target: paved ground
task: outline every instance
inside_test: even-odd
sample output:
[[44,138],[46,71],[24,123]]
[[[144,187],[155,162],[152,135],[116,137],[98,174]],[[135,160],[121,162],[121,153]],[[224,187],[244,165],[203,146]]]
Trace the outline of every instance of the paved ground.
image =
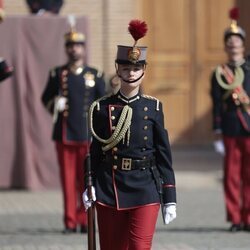
[[[160,216],[158,222],[153,245],[153,249],[158,250],[250,250],[250,233],[242,232],[234,234],[227,231],[229,224],[225,222],[223,198],[221,183],[222,174],[221,167],[221,158],[217,155],[209,148],[200,148],[198,149],[176,149],[173,151],[174,167],[176,171],[178,202],[177,219],[168,226],[163,226],[162,220]],[[73,235],[63,235],[61,231],[63,227],[61,219],[62,217],[62,203],[60,190],[53,191],[33,192],[13,190],[0,190],[0,250],[86,250],[87,240],[86,235],[77,234]]]

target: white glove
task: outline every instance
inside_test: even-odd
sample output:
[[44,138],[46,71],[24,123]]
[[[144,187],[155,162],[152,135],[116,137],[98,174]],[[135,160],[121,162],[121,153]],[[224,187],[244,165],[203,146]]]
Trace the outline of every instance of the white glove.
[[88,189],[85,190],[82,196],[83,203],[86,211],[87,211],[89,207],[91,207],[93,202],[96,201],[96,196],[95,189],[92,185],[91,187],[91,198],[92,198],[91,200],[88,196]]
[[220,155],[224,155],[225,153],[225,149],[224,144],[222,140],[215,140],[213,143],[215,152],[219,153]]
[[177,215],[176,214],[176,204],[172,203],[168,204],[164,204],[163,210],[164,222],[166,224],[168,224],[175,219]]
[[64,110],[66,106],[67,98],[62,96],[58,97],[57,97],[55,101],[55,109],[60,112],[64,111]]

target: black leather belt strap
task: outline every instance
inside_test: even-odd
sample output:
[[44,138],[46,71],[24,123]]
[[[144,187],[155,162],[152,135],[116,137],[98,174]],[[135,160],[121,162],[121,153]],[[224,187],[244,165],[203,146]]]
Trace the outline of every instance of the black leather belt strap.
[[120,170],[124,170],[127,171],[139,169],[149,168],[155,165],[155,161],[154,157],[153,159],[135,160],[131,158],[121,158],[113,159],[115,158],[111,156],[107,156],[104,158],[104,162],[107,163],[108,166],[112,165],[112,167]]

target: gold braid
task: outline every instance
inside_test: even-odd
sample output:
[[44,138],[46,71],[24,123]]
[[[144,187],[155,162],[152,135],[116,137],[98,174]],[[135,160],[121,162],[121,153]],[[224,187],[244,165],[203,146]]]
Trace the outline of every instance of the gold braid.
[[[93,136],[99,141],[108,145],[103,146],[101,150],[106,151],[110,149],[119,143],[125,136],[127,132],[129,133],[132,117],[132,108],[128,106],[129,105],[124,106],[117,125],[113,133],[110,138],[106,139],[104,139],[98,136],[95,132],[93,126],[93,113],[96,106],[98,106],[99,102],[95,100],[90,107],[89,112],[90,121],[89,119],[90,125],[90,129]],[[129,137],[128,140],[129,142]]]
[[239,86],[242,85],[244,78],[244,73],[241,67],[236,67],[235,72],[234,81],[230,84],[225,83],[222,78],[221,76],[221,72],[222,72],[221,66],[218,66],[215,71],[216,81],[217,79],[218,83],[223,89],[230,90],[234,89]]
[[[124,120],[121,116],[118,122],[118,124],[121,119],[122,118],[123,120],[123,127],[114,140],[108,144],[102,147],[103,152],[104,151],[107,151],[119,143],[125,136],[127,132],[129,132],[130,127],[132,118],[132,107],[131,109],[128,105],[128,111],[125,116],[126,116],[126,121],[124,117]],[[128,145],[129,143],[129,137],[128,140]],[[130,134],[128,133],[128,138]]]

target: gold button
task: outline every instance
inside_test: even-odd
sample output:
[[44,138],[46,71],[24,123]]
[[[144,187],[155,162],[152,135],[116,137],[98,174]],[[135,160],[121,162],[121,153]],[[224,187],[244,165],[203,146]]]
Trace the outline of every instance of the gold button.
[[66,82],[68,80],[67,77],[63,77],[62,81],[63,79],[63,82]]
[[119,148],[115,147],[114,146],[113,151],[117,152],[119,150],[117,149]]
[[111,111],[114,111],[115,109],[116,108],[112,106],[111,109]]
[[69,109],[69,105],[66,104],[65,106],[65,110],[68,110]]
[[148,120],[148,116],[144,116],[144,120]]
[[64,111],[63,114],[64,117],[68,117],[69,113],[66,111]]
[[116,160],[119,158],[115,155],[114,158]]
[[68,87],[69,86],[65,83],[63,83],[62,87],[63,89],[67,89]]
[[148,107],[144,107],[144,111],[148,111]]
[[113,169],[116,170],[117,169],[117,165],[113,165]]
[[144,127],[144,130],[147,130],[148,128],[148,126],[146,124]]
[[144,136],[144,140],[148,140],[148,137],[146,136]]
[[114,120],[115,120],[115,116],[111,116],[111,119]]
[[68,91],[66,90],[64,90],[63,93],[64,96],[67,96],[68,95]]

